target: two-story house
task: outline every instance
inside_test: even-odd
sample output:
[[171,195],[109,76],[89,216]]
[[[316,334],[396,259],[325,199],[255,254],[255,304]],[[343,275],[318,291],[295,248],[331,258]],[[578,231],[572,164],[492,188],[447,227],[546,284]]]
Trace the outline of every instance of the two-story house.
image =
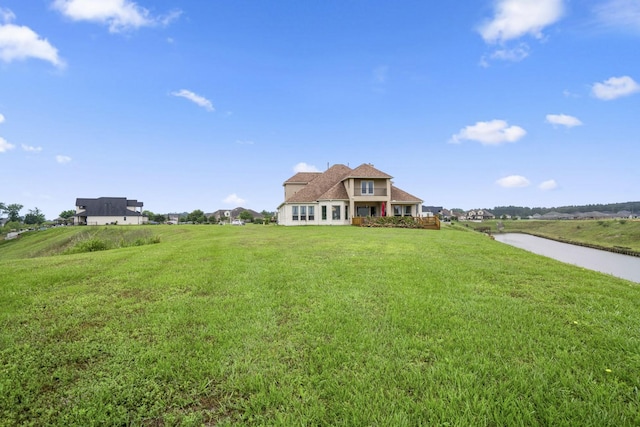
[[76,213],[74,217],[74,224],[79,225],[104,225],[108,224],[131,225],[139,225],[147,222],[148,218],[142,215],[141,210],[144,204],[135,200],[129,200],[124,197],[101,197],[96,199],[86,198],[76,198]]
[[354,169],[337,163],[324,172],[301,172],[284,181],[284,201],[278,208],[278,223],[282,225],[350,225],[352,217],[405,216],[416,217],[420,215],[422,200],[394,186],[391,181],[392,177],[369,164],[363,164]]

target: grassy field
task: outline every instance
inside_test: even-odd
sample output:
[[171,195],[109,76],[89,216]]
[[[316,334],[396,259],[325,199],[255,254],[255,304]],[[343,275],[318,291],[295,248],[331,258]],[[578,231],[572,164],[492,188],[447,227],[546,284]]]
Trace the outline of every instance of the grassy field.
[[524,232],[554,239],[565,240],[599,246],[605,248],[627,248],[636,252],[640,253],[640,220],[560,220],[556,221],[540,220],[504,220],[502,221],[491,221],[476,225],[481,226],[491,226],[493,232],[497,231],[496,223],[502,223],[506,232],[513,231]]
[[[198,226],[154,226],[141,244],[98,252],[68,253],[69,242],[84,230],[80,227],[42,231],[0,245],[0,425],[144,425],[149,426],[200,425],[429,425],[480,426],[513,425],[622,426],[640,424],[640,287],[633,283],[530,254],[459,227],[434,231],[354,227]],[[108,227],[123,238],[139,228]]]

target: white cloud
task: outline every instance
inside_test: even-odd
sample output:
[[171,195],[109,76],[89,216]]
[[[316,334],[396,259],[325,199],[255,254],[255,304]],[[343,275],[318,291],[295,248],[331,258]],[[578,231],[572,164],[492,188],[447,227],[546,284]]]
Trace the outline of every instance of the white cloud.
[[179,91],[172,92],[171,95],[178,97],[182,97],[187,99],[206,109],[208,111],[215,111],[215,110],[211,102],[207,99],[199,95],[198,95],[191,91],[183,89]]
[[497,145],[510,142],[515,142],[526,135],[526,131],[522,128],[518,126],[509,126],[507,122],[503,120],[494,120],[486,122],[478,122],[474,125],[465,127],[457,134],[452,136],[450,143],[459,143],[463,140],[470,140],[479,142],[484,145]]
[[15,149],[15,145],[8,143],[4,138],[0,137],[0,154],[13,149],[14,147]]
[[538,187],[539,189],[544,191],[548,191],[556,189],[558,186],[557,182],[553,179],[542,182]]
[[66,63],[58,56],[58,50],[45,39],[41,38],[38,34],[28,27],[15,25],[11,23],[15,18],[15,15],[10,10],[0,8],[0,40],[0,60],[9,63],[15,60],[24,60],[28,58],[35,58],[47,61],[57,67],[64,67]]
[[564,9],[562,0],[497,0],[494,7],[495,13],[494,17],[479,28],[480,33],[486,43],[502,43],[509,40],[516,39],[528,34],[539,39],[543,37],[542,30],[557,21],[562,17]]
[[622,76],[620,77],[612,77],[601,83],[599,82],[594,84],[592,88],[592,94],[597,98],[603,100],[612,100],[620,97],[627,96],[640,91],[640,85],[634,81],[630,76]]
[[236,206],[244,204],[247,201],[239,197],[234,193],[224,199],[223,201],[225,204],[234,205]]
[[505,49],[499,49],[492,53],[490,58],[494,59],[514,62],[518,62],[524,59],[529,56],[529,48],[527,44],[521,43],[517,48]]
[[236,144],[241,145],[253,145],[254,143],[253,141],[247,140],[236,140]]
[[567,98],[580,98],[581,96],[582,95],[572,93],[571,91],[565,89],[564,91],[563,89],[563,96]]
[[5,117],[4,115],[0,113],[0,123],[3,123],[5,121]]
[[21,144],[22,148],[24,151],[37,153],[42,151],[42,147],[38,147],[30,146],[25,144]]
[[172,22],[177,19],[181,16],[183,12],[180,10],[175,10],[157,18],[158,22],[163,26],[167,26]]
[[16,17],[14,13],[9,9],[5,9],[0,7],[0,22],[5,23],[9,23],[13,21]]
[[71,162],[72,158],[68,156],[62,155],[57,155],[56,157],[55,155],[56,162],[60,163],[61,164],[65,164]]
[[297,164],[293,167],[293,169],[294,173],[305,172],[320,172],[318,168],[316,166],[305,164],[307,163],[301,162]]
[[385,65],[383,65],[376,67],[373,71],[373,82],[377,84],[384,84],[387,80],[388,77],[389,67]]
[[129,0],[55,0],[52,6],[57,10],[67,17],[75,21],[87,21],[100,23],[108,25],[110,32],[115,33],[136,29],[142,27],[158,25],[167,25],[180,16],[181,11],[173,11],[164,16],[153,17],[148,10]]
[[622,30],[628,30],[635,33],[640,33],[640,3],[636,0],[607,0],[594,7],[594,11],[597,18],[601,25],[613,29],[617,31]]
[[526,187],[530,185],[530,181],[526,178],[522,176],[518,175],[511,175],[497,180],[496,183],[502,187],[507,188],[517,188]]
[[570,128],[575,126],[579,126],[583,124],[578,118],[571,116],[563,114],[547,114],[546,117],[546,121],[551,124],[556,125],[561,125]]

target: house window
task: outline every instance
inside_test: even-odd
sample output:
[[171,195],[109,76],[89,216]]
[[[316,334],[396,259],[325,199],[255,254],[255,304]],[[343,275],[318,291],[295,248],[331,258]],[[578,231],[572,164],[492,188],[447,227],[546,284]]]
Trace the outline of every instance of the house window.
[[305,221],[306,221],[307,218],[306,213],[306,206],[300,206],[300,220]]
[[321,214],[322,220],[327,220],[327,206],[323,205],[321,208]]
[[405,206],[405,216],[411,216],[411,206]]
[[345,219],[348,220],[349,218],[349,206],[345,206]]
[[374,193],[374,182],[372,181],[361,181],[361,194],[364,195],[373,195]]
[[124,219],[125,223],[127,219],[125,215]]
[[298,206],[292,206],[292,220],[296,221],[299,220]]
[[310,221],[314,221],[315,219],[314,210],[314,206],[308,206],[308,220]]
[[340,206],[338,205],[333,205],[332,208],[332,219],[335,220],[340,220],[340,215],[341,217],[340,210]]
[[394,212],[394,216],[401,216],[401,207],[399,206],[394,206],[393,208]]

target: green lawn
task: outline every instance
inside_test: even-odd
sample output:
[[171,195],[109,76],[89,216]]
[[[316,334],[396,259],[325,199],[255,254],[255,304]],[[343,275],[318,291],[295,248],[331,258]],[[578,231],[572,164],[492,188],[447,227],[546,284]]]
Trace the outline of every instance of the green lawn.
[[480,224],[475,224],[471,226],[491,226],[493,232],[497,231],[496,223],[499,222],[503,224],[505,232],[514,231],[524,232],[554,239],[567,240],[574,242],[596,245],[605,248],[627,248],[640,254],[640,220],[558,220],[554,221],[544,220],[504,220],[502,221],[490,221]]
[[[492,425],[615,426],[640,425],[640,288],[637,284],[564,264],[513,248],[456,226],[439,231],[346,227],[242,226],[145,226],[147,244],[97,252],[44,256],[58,252],[82,227],[42,231],[0,245],[0,425],[292,425],[436,425],[477,426]],[[108,227],[124,235],[137,232],[135,227]]]

